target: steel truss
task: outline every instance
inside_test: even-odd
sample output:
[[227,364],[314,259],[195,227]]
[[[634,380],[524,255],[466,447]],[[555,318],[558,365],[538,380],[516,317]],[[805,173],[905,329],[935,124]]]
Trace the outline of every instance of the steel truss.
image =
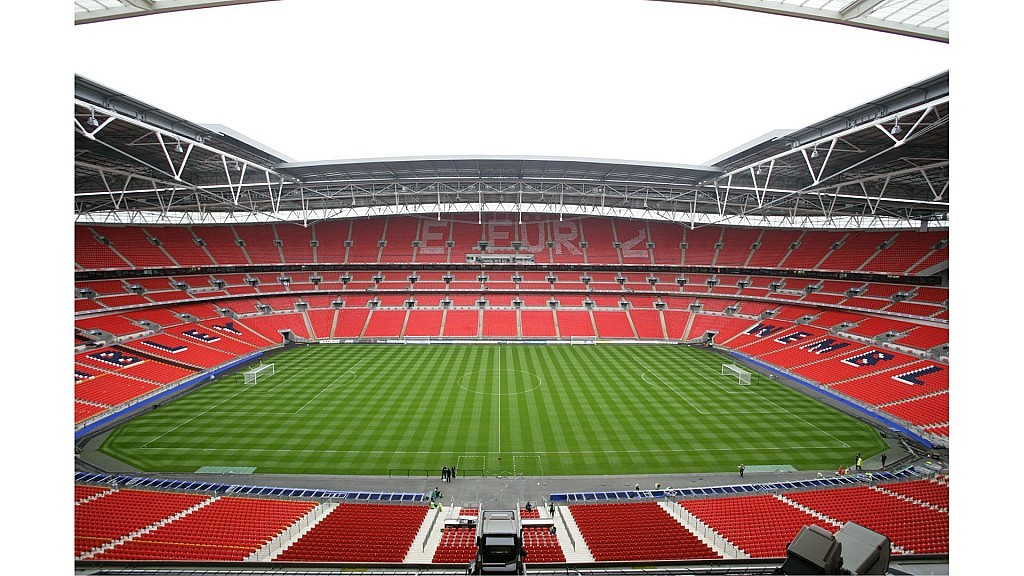
[[457,159],[456,169],[439,169],[440,160],[410,159],[302,164],[289,163],[218,133],[205,133],[195,125],[182,126],[149,120],[146,114],[75,98],[76,171],[75,210],[77,222],[139,224],[187,224],[283,221],[304,225],[326,219],[402,214],[478,213],[491,211],[568,216],[612,216],[658,220],[698,226],[727,225],[820,228],[908,228],[922,225],[948,226],[949,166],[948,145],[949,95],[856,122],[844,128],[801,140],[781,138],[715,166],[664,166],[567,159]]

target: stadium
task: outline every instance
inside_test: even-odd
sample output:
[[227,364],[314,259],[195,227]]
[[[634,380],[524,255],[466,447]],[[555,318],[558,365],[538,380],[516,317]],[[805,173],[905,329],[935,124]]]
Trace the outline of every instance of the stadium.
[[[74,81],[74,446],[74,564],[81,574],[437,573],[537,572],[707,574],[842,573],[948,573],[950,547],[949,72],[908,84],[798,129],[773,131],[698,165],[549,156],[454,155],[298,161],[222,124],[201,124],[82,75]],[[949,42],[947,1],[844,2],[716,2],[712,4],[909,36],[924,42]],[[185,9],[232,10],[247,2],[112,2],[76,2],[76,23],[83,25]],[[498,569],[488,563],[487,514],[510,513],[518,558]]]

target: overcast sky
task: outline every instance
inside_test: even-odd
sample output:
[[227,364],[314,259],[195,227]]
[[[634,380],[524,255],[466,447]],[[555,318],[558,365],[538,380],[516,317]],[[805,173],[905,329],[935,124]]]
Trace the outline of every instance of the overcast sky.
[[949,69],[949,45],[831,24],[723,8],[637,0],[519,0],[512,2],[457,0],[352,2],[337,0],[286,0],[133,18],[73,27],[71,56],[74,72],[194,122],[225,125],[297,161],[440,155],[503,155],[564,156],[700,164],[774,129],[797,129]]

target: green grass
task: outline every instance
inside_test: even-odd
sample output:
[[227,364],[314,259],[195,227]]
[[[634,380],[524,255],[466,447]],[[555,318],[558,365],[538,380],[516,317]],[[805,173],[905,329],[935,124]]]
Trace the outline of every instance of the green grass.
[[857,451],[868,457],[886,448],[878,433],[867,425],[777,383],[754,375],[751,387],[742,387],[721,374],[722,357],[701,349],[676,346],[412,345],[315,345],[274,355],[275,375],[247,387],[239,375],[229,376],[119,426],[104,441],[101,451],[149,472],[193,472],[203,466],[255,467],[258,473],[435,475],[443,465],[457,464],[463,474],[587,475],[735,471],[738,465],[788,465],[798,469],[829,469],[851,464]]

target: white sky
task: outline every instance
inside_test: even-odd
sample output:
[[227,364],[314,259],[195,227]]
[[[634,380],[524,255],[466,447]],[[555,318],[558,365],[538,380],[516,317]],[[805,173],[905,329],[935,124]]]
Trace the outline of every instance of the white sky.
[[73,27],[71,51],[74,72],[196,123],[223,124],[297,161],[436,155],[501,155],[564,156],[700,164],[774,129],[797,129],[949,69],[949,45],[842,26],[724,8],[638,0],[520,0],[509,2],[458,0],[349,2],[337,0],[286,0],[133,18]]

